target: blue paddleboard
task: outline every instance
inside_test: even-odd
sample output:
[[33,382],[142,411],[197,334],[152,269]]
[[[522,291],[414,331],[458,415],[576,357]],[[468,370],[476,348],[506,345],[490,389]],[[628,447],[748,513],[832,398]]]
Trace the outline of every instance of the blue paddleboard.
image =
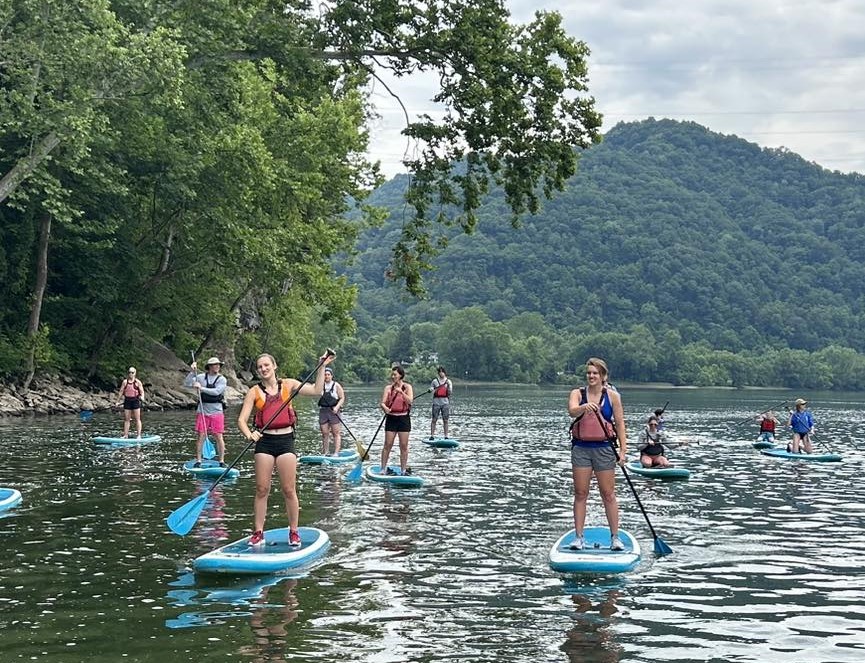
[[[226,467],[220,467],[218,460],[202,460],[199,467],[194,467],[195,461],[190,460],[184,463],[183,468],[187,471],[198,477],[209,478],[218,478],[226,471]],[[240,474],[239,469],[232,467],[226,475],[226,479],[237,478]]]
[[436,448],[455,448],[459,447],[459,440],[452,438],[435,438],[431,439],[422,439],[423,443]]
[[336,465],[348,463],[353,463],[357,461],[359,457],[358,452],[354,449],[343,449],[336,455],[304,455],[299,457],[299,462],[304,464],[323,465]]
[[385,483],[397,486],[406,487],[419,487],[423,485],[424,481],[421,477],[414,475],[402,475],[399,466],[387,466],[396,473],[391,475],[382,472],[379,465],[372,465],[367,467],[365,471],[367,479],[376,482]]
[[15,489],[2,487],[4,488],[0,488],[0,512],[13,508],[21,502],[22,498],[21,493]]
[[834,453],[793,453],[789,452],[785,449],[760,449],[761,453],[770,456],[780,458],[820,462],[838,462],[842,461],[842,455]]
[[647,477],[667,480],[678,479],[688,479],[690,475],[690,470],[680,467],[669,467],[665,468],[659,467],[655,467],[647,468],[643,467],[639,461],[633,461],[626,465],[627,469],[636,474]]
[[264,543],[256,546],[249,545],[250,536],[218,548],[195,559],[192,565],[195,571],[201,573],[217,573],[233,575],[255,575],[276,574],[308,565],[324,555],[330,544],[329,536],[323,530],[309,527],[300,527],[301,546],[296,548],[288,545],[288,528],[266,530]]
[[560,537],[552,547],[549,554],[549,565],[555,571],[562,573],[606,574],[627,572],[633,569],[640,561],[641,551],[638,541],[628,532],[619,529],[619,536],[626,548],[621,551],[614,551],[610,549],[611,536],[608,527],[589,527],[584,530],[585,547],[581,550],[573,550],[568,547],[576,538],[575,530],[572,529]]
[[140,438],[131,437],[127,438],[119,437],[97,436],[92,437],[91,440],[94,444],[117,446],[135,446],[143,444],[157,442],[161,440],[160,435],[144,435]]

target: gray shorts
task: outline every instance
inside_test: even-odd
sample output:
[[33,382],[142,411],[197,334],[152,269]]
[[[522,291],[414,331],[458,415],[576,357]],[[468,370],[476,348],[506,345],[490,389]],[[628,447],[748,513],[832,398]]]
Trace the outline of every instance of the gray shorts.
[[341,424],[340,420],[336,413],[333,412],[332,408],[320,408],[319,417],[319,425],[330,424]]
[[449,404],[438,404],[432,403],[432,418],[436,420],[440,415],[443,420],[449,420]]
[[611,446],[607,443],[602,446],[586,446],[572,445],[571,452],[571,456],[572,466],[576,468],[590,468],[595,471],[614,470],[617,464],[617,456],[614,452]]

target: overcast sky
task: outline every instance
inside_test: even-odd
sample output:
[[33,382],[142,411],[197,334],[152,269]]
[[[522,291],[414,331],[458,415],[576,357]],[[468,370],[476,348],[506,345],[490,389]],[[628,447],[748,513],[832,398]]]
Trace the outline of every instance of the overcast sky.
[[[590,46],[589,87],[604,118],[604,133],[621,121],[633,121],[652,116],[695,121],[716,132],[736,135],[765,147],[784,147],[831,170],[865,172],[865,0],[606,0],[602,2],[505,0],[515,22],[526,23],[537,9],[554,9],[562,13],[567,31]],[[382,118],[373,126],[371,156],[380,160],[388,177],[405,170],[400,162],[405,152],[413,148],[399,132],[404,125],[402,112],[380,85],[372,94]],[[418,76],[390,83],[411,114],[436,111],[430,99],[435,90],[436,78]]]

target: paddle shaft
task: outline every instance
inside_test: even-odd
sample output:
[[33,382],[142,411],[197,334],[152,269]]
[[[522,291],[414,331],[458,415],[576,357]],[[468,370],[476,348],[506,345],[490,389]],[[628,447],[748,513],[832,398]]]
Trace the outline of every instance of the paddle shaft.
[[752,422],[754,418],[770,411],[782,408],[787,405],[788,401],[786,400],[776,405],[765,409],[760,412],[750,416],[746,419],[739,421],[733,425],[737,426],[742,425],[747,422]]
[[[261,432],[267,429],[279,415],[292,401],[299,392],[301,388],[311,380],[312,376],[316,374],[327,358],[335,354],[332,350],[328,350],[316,366],[291,393],[288,398],[281,405],[277,410],[259,430]],[[207,490],[204,494],[208,494],[213,491],[216,485],[224,479],[230,471],[256,442],[255,440],[251,440]]]
[[[623,464],[620,464],[621,469],[625,477],[635,499],[648,525],[653,537],[656,542],[661,539],[656,532],[651,522],[647,512],[642,503],[628,473]],[[610,447],[613,451],[616,458],[619,462],[619,452],[613,440],[609,440]],[[607,430],[599,412],[596,409],[594,412],[601,426],[602,430]],[[626,459],[621,458],[622,463]]]

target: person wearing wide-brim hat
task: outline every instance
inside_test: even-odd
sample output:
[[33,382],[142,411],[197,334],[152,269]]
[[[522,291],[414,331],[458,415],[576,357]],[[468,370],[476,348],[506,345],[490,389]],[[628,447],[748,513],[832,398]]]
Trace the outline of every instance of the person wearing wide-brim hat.
[[807,453],[813,453],[813,448],[810,436],[814,426],[814,419],[811,413],[806,409],[807,401],[799,397],[795,402],[795,410],[791,411],[790,416],[789,424],[793,432],[793,438],[789,448],[790,453],[800,453],[800,449]]
[[194,388],[198,393],[199,401],[196,412],[196,419],[195,430],[197,434],[195,461],[195,466],[199,467],[202,460],[202,451],[205,439],[211,434],[215,437],[218,459],[221,466],[225,466],[224,419],[224,413],[225,407],[224,394],[227,384],[225,377],[220,374],[222,363],[218,357],[214,356],[206,360],[204,373],[197,373],[197,366],[194,360],[190,367],[190,372],[184,380],[184,386]]

